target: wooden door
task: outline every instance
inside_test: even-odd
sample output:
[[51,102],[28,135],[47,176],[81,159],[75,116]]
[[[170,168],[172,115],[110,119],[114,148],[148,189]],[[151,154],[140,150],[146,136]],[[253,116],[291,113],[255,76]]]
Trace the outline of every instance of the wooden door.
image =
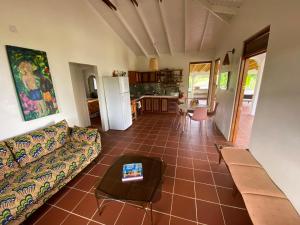
[[161,99],[161,112],[168,112],[168,99]]
[[153,98],[152,101],[152,108],[153,112],[158,112],[156,113],[160,112],[160,99],[158,98]]
[[238,127],[240,119],[240,117],[242,109],[243,98],[245,89],[246,80],[248,71],[249,63],[250,59],[248,58],[246,59],[244,59],[242,63],[242,69],[239,78],[236,95],[235,101],[234,112],[233,116],[231,132],[230,137],[230,141],[234,143],[235,143],[237,136]]
[[209,110],[212,111],[214,110],[216,103],[216,94],[218,78],[220,70],[220,59],[219,59],[215,60],[213,75],[211,79],[211,90],[209,98]]

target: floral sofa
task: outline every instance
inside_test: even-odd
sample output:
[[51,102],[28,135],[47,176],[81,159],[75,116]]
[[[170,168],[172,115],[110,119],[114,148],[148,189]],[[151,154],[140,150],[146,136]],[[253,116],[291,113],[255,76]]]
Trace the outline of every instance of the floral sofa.
[[18,224],[23,221],[81,171],[92,161],[98,156],[101,150],[101,143],[100,135],[96,129],[81,128],[77,127],[73,128],[69,128],[65,120],[43,129],[37,130],[30,133],[9,139],[4,141],[0,141],[0,224]]

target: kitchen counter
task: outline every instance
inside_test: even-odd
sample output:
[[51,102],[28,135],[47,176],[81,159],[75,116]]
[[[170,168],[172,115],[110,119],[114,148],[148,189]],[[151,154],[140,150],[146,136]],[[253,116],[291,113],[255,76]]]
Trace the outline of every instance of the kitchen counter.
[[174,99],[178,99],[178,96],[164,95],[145,95],[141,96],[137,98],[131,98],[133,99],[140,100],[144,98],[159,98]]

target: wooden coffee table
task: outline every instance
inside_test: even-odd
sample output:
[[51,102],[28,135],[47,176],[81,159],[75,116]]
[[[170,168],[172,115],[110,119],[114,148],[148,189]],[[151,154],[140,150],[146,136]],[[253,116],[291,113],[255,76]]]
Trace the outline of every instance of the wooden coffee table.
[[[166,165],[160,158],[129,154],[125,154],[116,160],[107,171],[97,186],[95,192],[96,197],[100,216],[103,208],[108,202],[104,203],[104,201],[109,200],[118,200],[136,203],[145,210],[150,209],[151,223],[153,225],[152,205],[154,196],[158,188],[162,181],[163,175]],[[138,181],[122,182],[122,173],[123,165],[129,163],[142,163],[143,169],[143,180]],[[103,200],[102,205],[99,204],[99,200]],[[159,198],[155,200],[159,200],[160,196],[159,194]]]

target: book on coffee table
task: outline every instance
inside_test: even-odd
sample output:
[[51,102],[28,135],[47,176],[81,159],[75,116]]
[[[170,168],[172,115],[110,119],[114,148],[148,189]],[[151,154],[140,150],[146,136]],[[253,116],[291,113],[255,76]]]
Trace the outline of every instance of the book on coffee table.
[[142,163],[132,163],[128,164],[124,164],[123,167],[123,173],[122,180],[123,182],[132,181],[143,180],[143,170]]

